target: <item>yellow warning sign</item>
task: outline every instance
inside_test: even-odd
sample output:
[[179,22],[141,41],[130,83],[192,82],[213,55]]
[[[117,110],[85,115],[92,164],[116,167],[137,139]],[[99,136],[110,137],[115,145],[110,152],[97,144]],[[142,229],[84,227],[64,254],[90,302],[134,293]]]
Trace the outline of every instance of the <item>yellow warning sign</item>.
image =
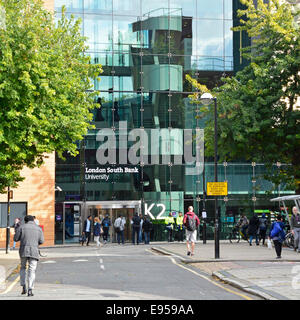
[[208,182],[207,185],[207,195],[210,196],[223,196],[228,195],[228,183],[226,182]]

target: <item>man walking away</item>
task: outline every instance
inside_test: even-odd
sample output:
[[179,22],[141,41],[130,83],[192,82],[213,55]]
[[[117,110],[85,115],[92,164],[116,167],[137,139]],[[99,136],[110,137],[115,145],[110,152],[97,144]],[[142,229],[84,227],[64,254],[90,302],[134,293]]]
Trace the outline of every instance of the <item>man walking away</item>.
[[[86,238],[87,244],[85,245],[89,246],[90,239],[91,233],[91,225],[92,217],[91,215],[85,220],[83,229],[83,233],[85,236],[85,240]],[[85,242],[82,242],[82,246],[83,244]]]
[[[25,224],[21,225],[17,230],[13,240],[17,242],[20,241],[20,246],[19,253],[21,260],[20,279],[20,283],[23,288],[22,294],[26,294],[28,289],[28,296],[33,296],[33,292],[35,279],[35,273],[37,265],[39,258],[39,251],[38,246],[44,243],[44,236],[41,228],[35,224],[33,216],[29,215],[24,217]],[[26,287],[26,274],[27,273],[28,284]],[[26,271],[27,262],[28,264],[28,271]]]
[[295,205],[292,209],[293,214],[291,218],[291,229],[294,236],[294,250],[300,253],[300,215],[296,206]]
[[[193,256],[194,252],[195,244],[197,236],[197,227],[198,227],[200,223],[199,219],[195,213],[193,212],[193,208],[191,205],[188,209],[189,211],[185,214],[183,222],[186,228],[186,232],[187,250],[187,255],[189,255]],[[191,249],[190,246],[190,242],[191,244]]]
[[184,218],[182,214],[182,212],[179,212],[177,219],[176,217],[176,223],[177,227],[178,239],[176,240],[183,242],[184,240],[184,229],[185,229],[183,224],[183,220]]
[[282,243],[284,242],[285,238],[284,225],[283,220],[281,215],[278,215],[277,217],[277,221],[273,222],[273,224],[272,224],[269,236],[269,239],[272,239],[274,243],[275,249],[277,255],[276,259],[281,259]]
[[105,217],[102,221],[103,234],[103,238],[104,244],[106,244],[108,240],[109,228],[111,226],[111,222],[109,218],[109,216],[107,213]]
[[117,235],[117,241],[120,246],[120,242],[122,241],[123,246],[124,244],[124,232],[125,228],[126,220],[121,214],[115,221],[114,225],[115,231]]
[[265,213],[263,213],[261,218],[259,218],[259,243],[262,239],[262,244],[265,245],[265,241],[266,233],[268,225],[268,219],[266,217]]
[[256,241],[256,245],[259,245],[258,238],[258,236],[259,220],[256,214],[254,214],[251,218],[249,222],[248,232],[249,238],[249,245],[252,246],[252,241],[255,236]]
[[151,221],[150,221],[148,216],[146,216],[144,220],[143,225],[144,238],[145,244],[149,244],[150,242],[150,233],[153,227],[153,225]]
[[133,246],[135,243],[135,237],[137,240],[137,246],[139,243],[139,233],[141,220],[137,213],[136,212],[132,219],[132,242]]

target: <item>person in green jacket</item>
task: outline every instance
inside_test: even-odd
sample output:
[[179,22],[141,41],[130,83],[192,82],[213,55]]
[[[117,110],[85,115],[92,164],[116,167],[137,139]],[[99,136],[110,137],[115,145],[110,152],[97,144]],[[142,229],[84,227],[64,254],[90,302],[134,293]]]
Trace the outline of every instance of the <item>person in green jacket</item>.
[[168,242],[172,242],[173,240],[173,232],[175,221],[173,216],[171,212],[170,212],[168,217],[166,218],[165,219],[166,230],[168,231]]

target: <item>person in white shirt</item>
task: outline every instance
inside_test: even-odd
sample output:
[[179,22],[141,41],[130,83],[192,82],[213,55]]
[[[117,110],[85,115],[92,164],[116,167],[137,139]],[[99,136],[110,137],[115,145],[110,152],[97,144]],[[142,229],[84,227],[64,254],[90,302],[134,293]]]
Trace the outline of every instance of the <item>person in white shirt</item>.
[[117,236],[117,241],[119,245],[122,240],[122,244],[124,245],[124,233],[126,222],[125,216],[124,218],[122,215],[122,213],[115,221],[114,225]]

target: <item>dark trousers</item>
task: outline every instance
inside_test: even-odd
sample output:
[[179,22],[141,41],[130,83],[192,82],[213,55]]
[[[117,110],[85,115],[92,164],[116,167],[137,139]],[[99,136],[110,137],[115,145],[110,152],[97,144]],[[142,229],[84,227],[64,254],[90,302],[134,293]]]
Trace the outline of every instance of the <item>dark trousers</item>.
[[278,240],[273,240],[275,248],[275,250],[278,258],[279,257],[281,256],[282,247],[282,243]]
[[109,229],[109,227],[103,227],[103,240],[106,241],[107,241],[108,237]]
[[262,241],[263,245],[265,244],[266,230],[267,229],[260,229],[259,234],[259,241],[263,240]]
[[144,240],[145,244],[149,244],[150,240],[150,231],[144,231]]
[[184,229],[180,230],[179,228],[177,234],[178,232],[178,241],[182,241],[183,243],[184,239]]
[[122,244],[124,244],[124,230],[123,230],[117,233],[117,241],[119,245],[122,240]]
[[168,232],[168,242],[172,242],[173,240],[173,229],[169,227],[166,228]]
[[135,244],[135,239],[138,241],[136,241],[138,245],[139,243],[139,234],[140,228],[138,227],[135,228],[134,226],[132,229],[132,244]]
[[91,234],[91,232],[85,232],[85,236],[87,243],[87,245],[89,245]]

